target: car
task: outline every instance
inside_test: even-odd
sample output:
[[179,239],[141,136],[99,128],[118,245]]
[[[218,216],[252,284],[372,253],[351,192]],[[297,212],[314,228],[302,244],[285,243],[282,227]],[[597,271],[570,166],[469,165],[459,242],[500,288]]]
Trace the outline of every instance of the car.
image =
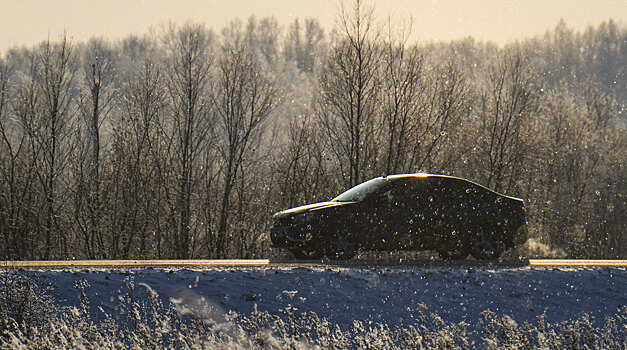
[[272,247],[289,250],[296,259],[322,259],[325,255],[332,260],[345,260],[353,258],[359,250],[389,251],[394,250],[436,250],[443,259],[464,259],[470,254],[477,259],[496,259],[506,250],[527,241],[527,231],[525,205],[522,199],[503,195],[471,181],[452,176],[429,174],[400,174],[374,178],[356,186],[327,202],[311,204],[281,211],[274,214],[270,234]]

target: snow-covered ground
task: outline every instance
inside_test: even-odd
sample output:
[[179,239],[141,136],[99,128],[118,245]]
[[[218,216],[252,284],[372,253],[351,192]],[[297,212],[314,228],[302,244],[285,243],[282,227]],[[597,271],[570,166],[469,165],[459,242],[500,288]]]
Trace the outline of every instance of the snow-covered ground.
[[484,311],[490,310],[498,316],[508,315],[516,322],[534,322],[538,316],[544,314],[547,321],[553,323],[575,319],[586,313],[599,320],[614,315],[627,304],[627,270],[622,268],[587,269],[571,268],[534,268],[524,267],[499,269],[487,268],[374,268],[304,267],[287,268],[275,267],[249,268],[173,269],[135,269],[113,270],[102,269],[82,270],[22,271],[42,286],[49,285],[52,296],[60,306],[78,306],[80,302],[76,284],[81,285],[90,304],[92,317],[97,318],[104,312],[116,317],[130,298],[137,300],[148,297],[152,291],[157,293],[167,307],[170,302],[180,313],[193,312],[222,323],[227,312],[232,311],[240,315],[266,311],[271,315],[284,315],[287,308],[292,313],[314,313],[341,327],[351,327],[356,319],[366,324],[381,323],[391,326],[416,324],[415,316],[421,313],[434,313],[447,322],[467,324],[470,331],[478,327]]

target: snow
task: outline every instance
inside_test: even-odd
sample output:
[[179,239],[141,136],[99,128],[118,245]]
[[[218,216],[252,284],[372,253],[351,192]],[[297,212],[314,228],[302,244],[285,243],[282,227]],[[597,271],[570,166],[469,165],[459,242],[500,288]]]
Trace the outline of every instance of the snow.
[[145,303],[151,298],[159,298],[164,305],[172,305],[179,314],[196,313],[219,324],[224,322],[229,311],[242,315],[266,311],[272,315],[285,315],[285,309],[292,313],[312,313],[342,327],[352,327],[356,320],[365,324],[380,323],[390,326],[416,324],[415,316],[422,312],[433,313],[448,322],[468,324],[470,332],[478,328],[484,311],[489,310],[498,316],[509,316],[513,325],[527,321],[533,323],[539,315],[546,314],[546,320],[551,323],[575,319],[586,313],[600,320],[607,316],[615,315],[619,309],[627,304],[627,268],[586,269],[572,268],[535,268],[525,267],[498,269],[490,268],[420,268],[270,267],[245,268],[175,269],[149,269],[29,270],[20,272],[32,278],[41,286],[50,286],[50,293],[60,306],[79,307],[82,290],[90,305],[92,317],[96,319],[107,313],[115,317],[128,308],[123,305],[133,302]]

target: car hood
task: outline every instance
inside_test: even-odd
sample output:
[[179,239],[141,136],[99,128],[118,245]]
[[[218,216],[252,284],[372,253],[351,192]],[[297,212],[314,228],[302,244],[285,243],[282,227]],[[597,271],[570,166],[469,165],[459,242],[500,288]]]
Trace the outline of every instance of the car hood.
[[330,201],[328,202],[323,202],[306,205],[284,210],[279,212],[274,215],[277,216],[293,216],[291,215],[307,212],[328,208],[340,206],[353,203],[355,202],[338,202]]

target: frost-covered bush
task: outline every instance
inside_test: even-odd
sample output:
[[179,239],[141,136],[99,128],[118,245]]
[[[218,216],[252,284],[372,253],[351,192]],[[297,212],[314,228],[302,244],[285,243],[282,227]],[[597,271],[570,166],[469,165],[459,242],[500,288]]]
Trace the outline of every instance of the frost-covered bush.
[[6,332],[20,332],[28,334],[33,327],[38,327],[45,323],[48,318],[55,314],[56,308],[49,295],[46,290],[37,285],[32,279],[20,275],[17,271],[10,270],[0,271],[0,335]]
[[499,317],[491,311],[484,311],[483,316],[483,340],[487,349],[625,349],[627,345],[626,326],[627,306],[620,309],[614,316],[605,318],[604,322],[600,325],[587,313],[576,319],[553,324],[548,323],[544,315],[537,318],[537,323],[533,325],[526,322],[520,325],[508,316]]
[[292,307],[282,310],[282,315],[271,315],[266,312],[257,312],[247,316],[236,316],[230,320],[252,335],[270,331],[283,344],[305,344],[309,347],[330,349],[463,349],[471,347],[465,323],[456,324],[448,323],[436,315],[421,313],[416,317],[416,323],[406,327],[391,327],[385,324],[354,321],[352,327],[344,328],[330,322],[324,318],[320,318],[315,312],[301,313],[296,313]]
[[102,308],[89,305],[85,294],[86,282],[77,282],[76,287],[81,304],[77,306],[62,308],[55,305],[45,289],[41,289],[33,281],[22,277],[2,275],[6,280],[0,295],[2,306],[2,333],[0,337],[0,348],[25,349],[38,348],[131,349],[162,348],[193,349],[460,349],[476,348],[499,349],[623,349],[627,343],[625,332],[627,307],[623,307],[614,315],[600,322],[585,314],[577,319],[554,324],[547,322],[544,316],[538,317],[537,322],[520,324],[508,316],[500,316],[488,310],[484,312],[479,331],[470,332],[466,323],[453,323],[442,320],[439,316],[419,308],[411,325],[397,326],[355,320],[351,326],[342,327],[312,312],[301,312],[289,305],[278,314],[256,311],[248,315],[228,314],[220,323],[203,313],[188,309],[184,312],[174,304],[165,306],[156,292],[146,285],[129,279],[124,290],[120,293],[114,316],[105,312]]

